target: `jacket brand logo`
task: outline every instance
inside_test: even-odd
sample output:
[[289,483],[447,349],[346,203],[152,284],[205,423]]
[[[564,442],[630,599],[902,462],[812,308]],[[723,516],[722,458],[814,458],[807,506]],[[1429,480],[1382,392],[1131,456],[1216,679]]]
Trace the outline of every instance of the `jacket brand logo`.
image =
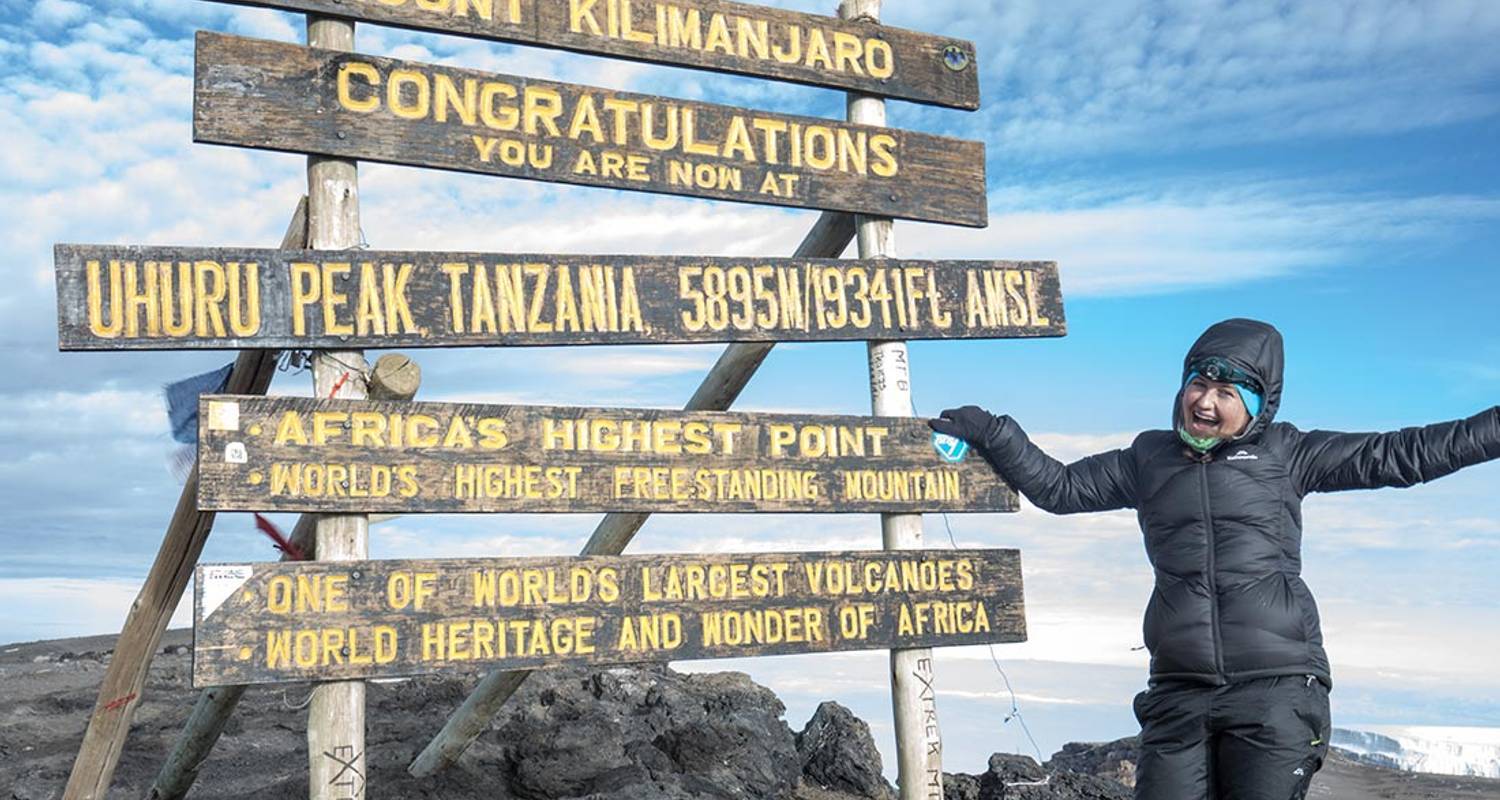
[[1242,449],[1226,458],[1227,461],[1248,460],[1258,460],[1257,456]]

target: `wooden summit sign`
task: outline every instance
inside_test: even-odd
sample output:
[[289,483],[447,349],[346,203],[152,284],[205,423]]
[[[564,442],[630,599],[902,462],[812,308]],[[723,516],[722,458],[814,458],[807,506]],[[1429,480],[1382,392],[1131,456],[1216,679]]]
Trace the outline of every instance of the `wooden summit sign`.
[[284,397],[205,396],[200,402],[198,506],[203,510],[307,511],[324,513],[611,512],[985,512],[1017,510],[1017,499],[980,457],[964,450],[940,452],[925,421],[920,419],[432,403],[391,403]]
[[782,80],[971,110],[979,107],[977,67],[971,42],[830,17],[720,0],[220,0],[231,3],[359,20],[418,30],[547,47]]
[[548,181],[765,204],[840,211],[982,227],[987,224],[984,144],[906,131],[724,106],[201,32],[197,36],[194,115],[194,141],[315,154]]
[[329,252],[207,248],[58,245],[55,250],[60,346],[65,350],[216,348],[362,348],[821,340],[939,339],[1062,336],[1066,328],[1056,265],[1050,262],[781,259],[347,251]]
[[780,654],[1017,642],[1026,640],[1020,556],[1015,549],[818,553],[666,555],[554,558],[203,565],[196,570],[193,686],[391,677],[444,671],[738,657]]

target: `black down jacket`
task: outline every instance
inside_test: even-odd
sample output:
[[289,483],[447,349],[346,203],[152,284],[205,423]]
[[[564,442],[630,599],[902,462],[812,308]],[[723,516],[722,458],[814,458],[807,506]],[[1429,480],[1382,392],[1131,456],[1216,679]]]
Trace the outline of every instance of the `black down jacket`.
[[1010,417],[995,417],[979,447],[997,472],[1038,507],[1057,514],[1135,508],[1156,582],[1143,622],[1153,678],[1192,680],[1218,685],[1265,676],[1309,673],[1332,685],[1315,602],[1301,576],[1302,498],[1309,493],[1392,486],[1403,487],[1438,478],[1469,465],[1500,457],[1500,407],[1467,419],[1386,433],[1304,432],[1289,424],[1274,422],[1283,388],[1283,339],[1272,325],[1237,318],[1213,325],[1191,348],[1184,367],[1206,356],[1219,356],[1258,378],[1266,390],[1262,410],[1243,435],[1202,456],[1185,447],[1175,432],[1180,394],[1173,404],[1172,429],[1142,432],[1128,448],[1094,455],[1066,466],[1040,451]]

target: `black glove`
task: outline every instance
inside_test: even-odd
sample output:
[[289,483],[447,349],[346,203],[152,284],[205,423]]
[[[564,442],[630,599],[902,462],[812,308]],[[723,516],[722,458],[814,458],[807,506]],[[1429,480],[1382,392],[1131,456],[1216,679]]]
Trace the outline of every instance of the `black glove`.
[[961,439],[977,447],[984,447],[997,418],[975,405],[968,405],[960,408],[943,410],[939,418],[927,420],[929,425],[935,431]]

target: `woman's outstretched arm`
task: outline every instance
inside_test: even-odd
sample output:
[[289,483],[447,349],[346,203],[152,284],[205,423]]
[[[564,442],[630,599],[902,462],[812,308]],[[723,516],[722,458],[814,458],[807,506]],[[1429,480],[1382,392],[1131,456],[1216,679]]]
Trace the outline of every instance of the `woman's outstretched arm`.
[[1292,466],[1293,476],[1303,493],[1387,487],[1405,487],[1443,477],[1464,467],[1500,458],[1500,406],[1465,419],[1383,433],[1348,433],[1325,431],[1311,431],[1300,435],[1293,450]]
[[1129,449],[1116,450],[1094,455],[1066,465],[1048,455],[1032,443],[1022,428],[1008,416],[995,416],[975,406],[947,410],[929,423],[934,430],[963,439],[975,447],[1002,478],[1038,507],[1053,513],[1066,514],[1134,507],[1136,500],[1136,479],[1135,462]]

